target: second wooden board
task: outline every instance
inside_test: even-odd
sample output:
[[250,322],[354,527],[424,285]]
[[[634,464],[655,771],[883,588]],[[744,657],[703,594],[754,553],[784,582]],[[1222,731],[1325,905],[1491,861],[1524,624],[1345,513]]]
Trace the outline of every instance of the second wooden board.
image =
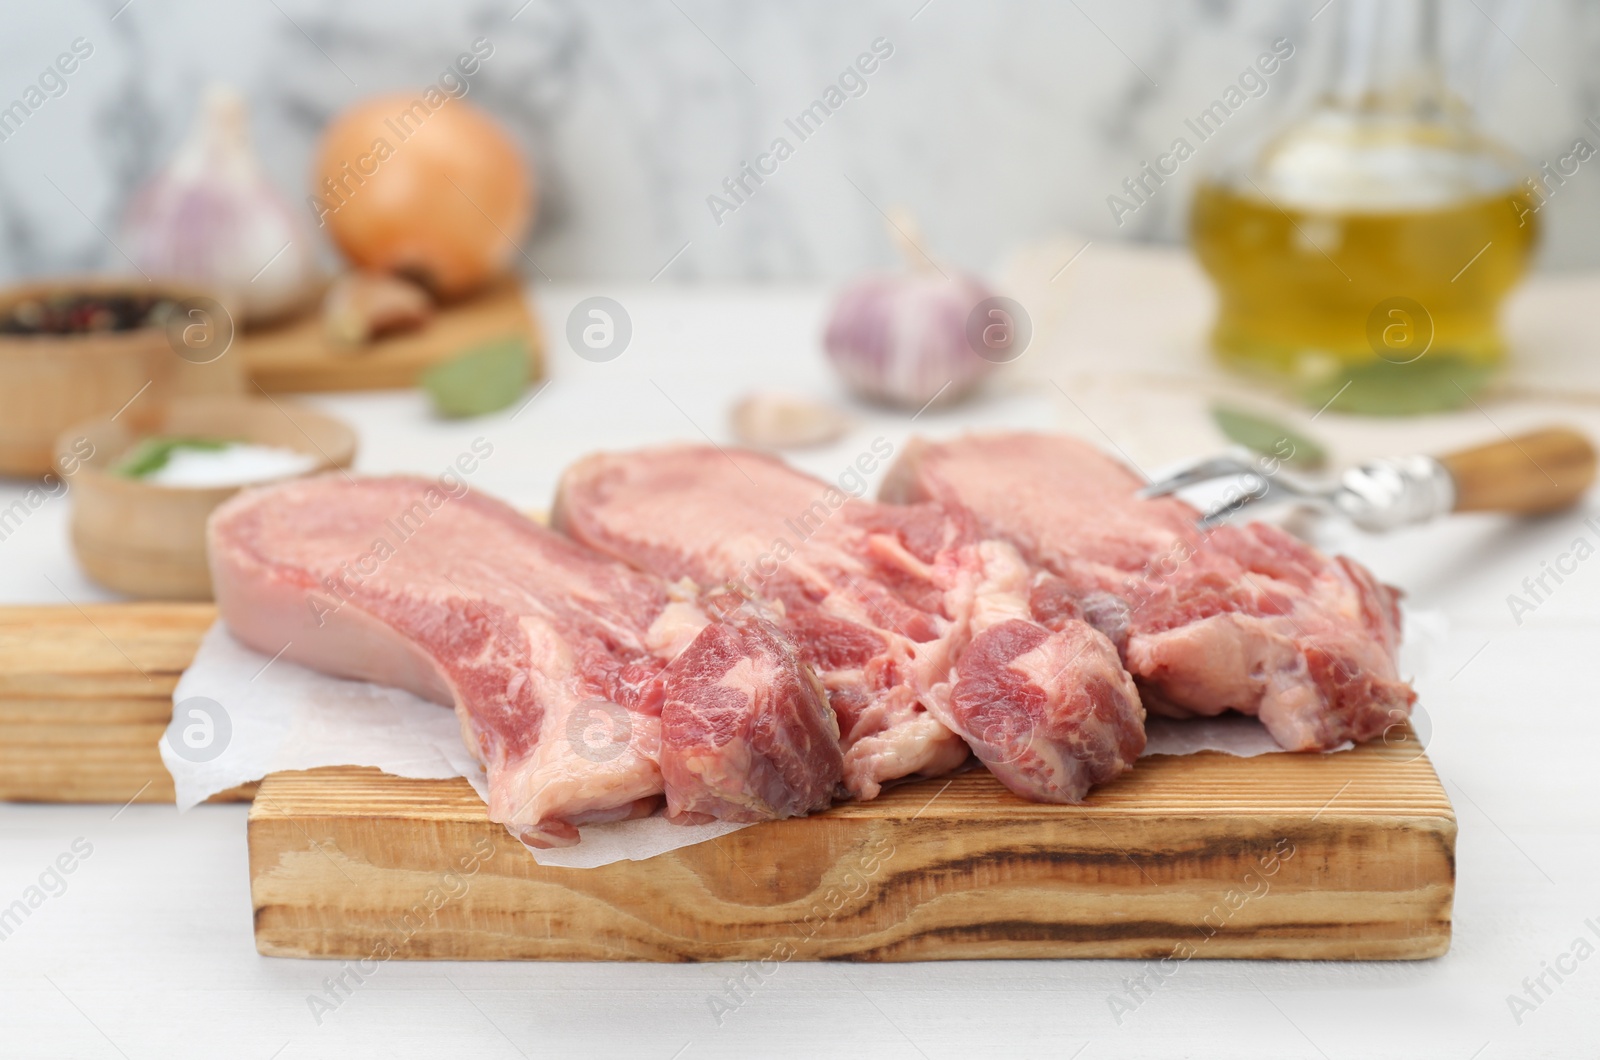
[[368,346],[352,348],[328,341],[319,312],[268,330],[241,335],[236,341],[236,353],[243,358],[250,380],[268,393],[411,388],[424,370],[480,344],[508,336],[521,336],[529,346],[530,376],[536,379],[542,374],[542,341],[533,312],[522,285],[514,280],[504,280],[473,300],[441,308],[423,329],[378,340]]
[[[160,759],[158,745],[172,717],[172,693],[216,613],[211,604],[119,604],[0,608],[0,800],[57,802],[173,802],[173,780]],[[218,800],[248,797],[253,785],[217,796]]]

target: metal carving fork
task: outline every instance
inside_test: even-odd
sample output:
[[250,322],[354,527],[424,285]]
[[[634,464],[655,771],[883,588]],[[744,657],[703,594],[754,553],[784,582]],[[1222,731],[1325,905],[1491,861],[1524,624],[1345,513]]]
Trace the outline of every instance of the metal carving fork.
[[1241,488],[1205,512],[1197,522],[1203,530],[1217,525],[1242,509],[1265,502],[1291,501],[1312,504],[1343,515],[1361,529],[1377,533],[1427,521],[1452,512],[1493,511],[1535,515],[1572,506],[1595,480],[1596,451],[1586,436],[1570,428],[1549,428],[1437,457],[1420,455],[1366,461],[1332,478],[1297,474],[1242,447],[1198,460],[1143,488],[1138,495],[1144,499],[1168,495],[1200,482],[1240,476]]

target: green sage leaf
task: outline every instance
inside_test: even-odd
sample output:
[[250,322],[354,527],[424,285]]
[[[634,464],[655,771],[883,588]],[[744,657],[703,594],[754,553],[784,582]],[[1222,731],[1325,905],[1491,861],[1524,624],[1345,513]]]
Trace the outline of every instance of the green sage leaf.
[[1325,465],[1327,458],[1326,450],[1318,443],[1280,423],[1254,413],[1219,403],[1211,406],[1211,415],[1219,430],[1231,441],[1261,455],[1275,457],[1287,465],[1303,471],[1314,471]]
[[420,379],[420,386],[429,394],[436,412],[445,418],[465,418],[486,415],[513,404],[528,384],[531,372],[528,346],[522,337],[508,336],[473,348],[426,371]]

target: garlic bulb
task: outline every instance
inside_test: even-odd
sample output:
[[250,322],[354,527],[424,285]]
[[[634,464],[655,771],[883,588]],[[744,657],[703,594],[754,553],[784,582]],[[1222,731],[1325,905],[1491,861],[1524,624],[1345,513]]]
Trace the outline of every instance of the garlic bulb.
[[824,336],[826,352],[847,383],[864,397],[917,410],[938,398],[938,404],[947,404],[969,393],[995,364],[976,353],[968,338],[969,318],[978,304],[993,296],[977,279],[953,273],[872,274],[847,286],[838,297]]
[[744,397],[732,409],[730,419],[735,434],[743,443],[761,448],[797,448],[822,445],[838,440],[852,425],[845,414],[827,405],[799,396],[773,392],[757,392]]
[[197,124],[170,163],[139,190],[124,217],[124,246],[136,265],[150,276],[188,282],[213,294],[246,323],[264,323],[303,307],[318,283],[312,243],[296,210],[269,184],[249,141],[247,113],[242,98],[231,89],[216,86],[207,92]]

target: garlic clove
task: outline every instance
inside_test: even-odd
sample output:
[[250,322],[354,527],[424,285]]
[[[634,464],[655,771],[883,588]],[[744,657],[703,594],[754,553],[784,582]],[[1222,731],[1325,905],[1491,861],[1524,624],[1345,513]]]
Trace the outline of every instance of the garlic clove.
[[741,399],[731,410],[730,419],[734,434],[746,444],[760,448],[780,449],[819,446],[838,440],[851,428],[851,420],[844,413],[832,407],[805,397],[775,392],[756,392]]
[[148,275],[189,283],[210,291],[246,323],[264,323],[303,309],[319,285],[313,245],[300,215],[268,181],[251,146],[245,104],[235,90],[215,86],[207,92],[196,126],[167,166],[146,182],[130,202],[123,220],[123,245],[136,265]]
[[969,394],[995,366],[971,347],[967,333],[969,317],[978,304],[994,295],[977,279],[959,274],[943,275],[929,271],[904,274],[873,274],[848,284],[838,295],[823,337],[827,355],[846,383],[858,394],[872,400],[911,409],[950,404]]
[[379,337],[420,328],[432,317],[433,305],[427,293],[419,286],[401,278],[383,274],[353,272],[341,276],[330,288],[323,302],[324,331],[333,342],[351,346],[361,346]]

